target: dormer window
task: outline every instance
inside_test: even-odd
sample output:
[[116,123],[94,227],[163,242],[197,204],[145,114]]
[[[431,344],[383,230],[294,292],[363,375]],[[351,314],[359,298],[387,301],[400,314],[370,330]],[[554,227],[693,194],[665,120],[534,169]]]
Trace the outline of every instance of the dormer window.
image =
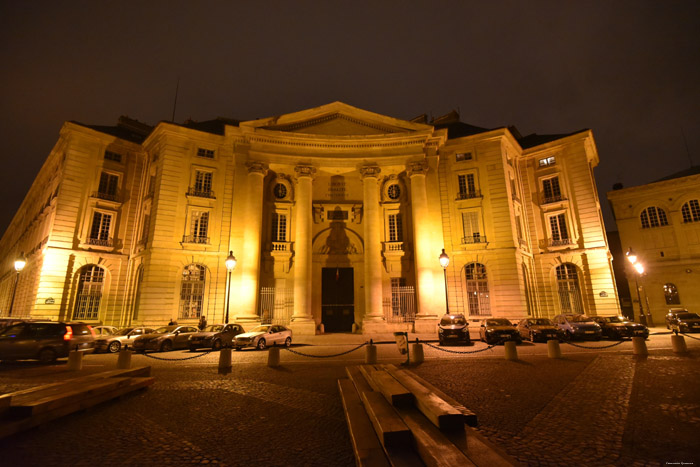
[[640,215],[640,219],[642,228],[650,228],[664,226],[668,225],[668,222],[666,214],[664,210],[656,206],[652,206],[645,209]]
[[550,156],[539,160],[538,163],[539,168],[540,168],[548,167],[553,165],[557,162],[556,161],[554,156]]

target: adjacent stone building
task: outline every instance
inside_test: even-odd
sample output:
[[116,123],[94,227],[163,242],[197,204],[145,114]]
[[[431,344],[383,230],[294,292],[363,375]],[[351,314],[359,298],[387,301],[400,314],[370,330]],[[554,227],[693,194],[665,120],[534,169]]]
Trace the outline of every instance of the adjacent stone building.
[[[607,196],[612,206],[619,232],[622,249],[626,251],[631,248],[644,268],[643,274],[639,275],[628,262],[621,258],[626,264],[625,272],[631,292],[635,317],[639,320],[639,300],[646,314],[650,312],[654,324],[663,325],[665,316],[670,308],[686,308],[697,313],[700,308],[700,166],[696,166],[645,185],[618,189],[608,192]],[[638,285],[639,295],[635,290]]]
[[[484,129],[461,123],[456,112],[428,122],[424,115],[411,121],[387,117],[338,102],[307,110],[253,121],[161,122],[153,128],[123,117],[115,128],[65,122],[57,142],[0,243],[0,314],[9,315],[12,292],[17,278],[12,315],[123,325],[135,323],[195,322],[204,314],[210,323],[224,321],[228,305],[231,320],[249,325],[263,321],[286,322],[298,333],[363,331],[380,332],[408,328],[433,332],[437,319],[448,309],[475,318],[498,316],[514,319],[570,312],[617,315],[619,308],[593,171],[599,160],[592,134],[588,129],[566,135],[521,135],[513,128]],[[23,252],[28,264],[18,276],[13,269],[14,259]],[[238,261],[229,281],[225,261],[231,251]],[[451,260],[444,271],[438,259],[443,247]]]

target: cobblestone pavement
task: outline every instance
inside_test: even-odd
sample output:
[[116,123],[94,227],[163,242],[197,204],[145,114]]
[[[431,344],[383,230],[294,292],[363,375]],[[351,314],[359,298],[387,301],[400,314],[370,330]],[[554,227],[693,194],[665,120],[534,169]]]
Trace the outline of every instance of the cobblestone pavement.
[[[183,361],[158,361],[135,354],[134,365],[152,364],[157,383],[147,390],[46,424],[41,427],[0,441],[2,464],[15,466],[112,465],[139,466],[199,464],[237,465],[353,466],[354,459],[337,387],[347,364],[356,364],[365,355],[362,351],[330,359],[308,358],[283,352],[281,368],[266,367],[266,352],[235,351],[231,374],[217,374],[217,353]],[[482,433],[526,465],[620,465],[667,465],[674,462],[700,463],[700,364],[700,345],[688,342],[691,354],[679,357],[663,346],[651,347],[649,358],[634,357],[628,344],[603,351],[566,348],[563,359],[550,359],[538,353],[546,345],[524,346],[520,361],[505,361],[502,347],[472,355],[449,354],[431,348],[432,359],[410,369],[430,381],[477,413]],[[65,364],[49,366],[21,362],[0,364],[0,394],[77,375],[66,370]],[[114,368],[115,355],[88,355],[83,373]],[[355,341],[334,345],[297,347],[315,355],[328,355],[354,348]],[[395,347],[385,345],[379,352],[381,362],[400,363]],[[170,359],[192,357],[188,351],[157,355]]]

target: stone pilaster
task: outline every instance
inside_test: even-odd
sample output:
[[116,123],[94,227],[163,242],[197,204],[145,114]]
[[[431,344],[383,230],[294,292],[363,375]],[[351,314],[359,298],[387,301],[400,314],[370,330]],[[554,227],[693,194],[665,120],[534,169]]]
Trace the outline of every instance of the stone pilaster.
[[300,335],[315,334],[315,322],[312,315],[312,230],[313,217],[312,196],[313,177],[316,171],[315,167],[299,165],[295,168],[296,178],[295,202],[294,275],[294,308],[290,326],[295,334]]
[[247,182],[247,198],[245,212],[245,224],[243,250],[240,254],[239,264],[241,268],[241,287],[238,295],[230,293],[229,300],[229,310],[236,310],[235,315],[236,322],[260,322],[256,307],[259,290],[263,204],[263,181],[268,169],[267,164],[257,161],[249,161],[246,165],[248,169]]

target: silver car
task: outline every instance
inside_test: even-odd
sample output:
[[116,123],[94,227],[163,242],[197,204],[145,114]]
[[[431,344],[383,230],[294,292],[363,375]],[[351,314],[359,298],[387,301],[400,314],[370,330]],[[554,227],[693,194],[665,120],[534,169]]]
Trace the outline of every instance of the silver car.
[[96,339],[95,344],[95,352],[108,351],[111,353],[117,353],[123,346],[133,347],[133,344],[136,338],[149,333],[153,332],[153,328],[137,327],[128,327],[117,330],[114,334],[109,335],[105,335]]
[[268,325],[255,326],[251,331],[237,335],[234,339],[233,346],[237,351],[244,347],[253,347],[262,350],[271,345],[283,345],[290,348],[292,341],[292,330],[281,325]]
[[169,351],[175,349],[181,349],[188,348],[189,342],[189,336],[199,331],[196,327],[191,326],[169,325],[157,329],[134,340],[133,346],[136,351],[154,350],[157,351]]

